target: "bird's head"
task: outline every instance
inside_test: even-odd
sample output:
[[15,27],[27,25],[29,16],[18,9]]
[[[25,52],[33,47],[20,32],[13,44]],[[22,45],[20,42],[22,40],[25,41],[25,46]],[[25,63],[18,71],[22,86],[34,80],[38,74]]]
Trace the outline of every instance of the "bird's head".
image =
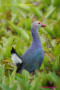
[[46,24],[42,24],[40,21],[36,21],[32,23],[32,28],[35,29],[39,29],[41,27],[46,27]]

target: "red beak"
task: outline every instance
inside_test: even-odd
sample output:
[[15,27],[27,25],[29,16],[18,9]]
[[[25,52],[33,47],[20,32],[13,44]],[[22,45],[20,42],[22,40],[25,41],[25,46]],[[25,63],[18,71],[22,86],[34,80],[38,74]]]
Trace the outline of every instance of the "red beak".
[[41,24],[42,27],[46,27],[46,24]]

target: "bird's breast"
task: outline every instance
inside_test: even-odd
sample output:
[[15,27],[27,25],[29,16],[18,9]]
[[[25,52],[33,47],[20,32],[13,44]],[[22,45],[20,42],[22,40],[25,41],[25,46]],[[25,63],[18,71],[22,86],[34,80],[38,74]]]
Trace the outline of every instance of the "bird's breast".
[[29,50],[24,54],[23,59],[25,63],[33,63],[33,62],[41,60],[44,56],[44,53],[42,49],[39,48],[37,49],[34,50],[34,49]]

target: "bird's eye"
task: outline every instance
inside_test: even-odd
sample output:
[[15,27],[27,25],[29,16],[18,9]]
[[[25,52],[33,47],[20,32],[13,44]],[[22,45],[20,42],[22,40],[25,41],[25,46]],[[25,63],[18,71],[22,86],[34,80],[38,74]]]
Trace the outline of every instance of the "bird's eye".
[[37,23],[40,24],[40,23],[41,22]]

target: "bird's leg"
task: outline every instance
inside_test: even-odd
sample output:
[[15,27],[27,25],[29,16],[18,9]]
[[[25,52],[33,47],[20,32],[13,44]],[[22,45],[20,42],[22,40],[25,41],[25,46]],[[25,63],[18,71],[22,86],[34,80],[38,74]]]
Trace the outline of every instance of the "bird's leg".
[[35,70],[33,70],[32,75],[34,75],[36,73]]

